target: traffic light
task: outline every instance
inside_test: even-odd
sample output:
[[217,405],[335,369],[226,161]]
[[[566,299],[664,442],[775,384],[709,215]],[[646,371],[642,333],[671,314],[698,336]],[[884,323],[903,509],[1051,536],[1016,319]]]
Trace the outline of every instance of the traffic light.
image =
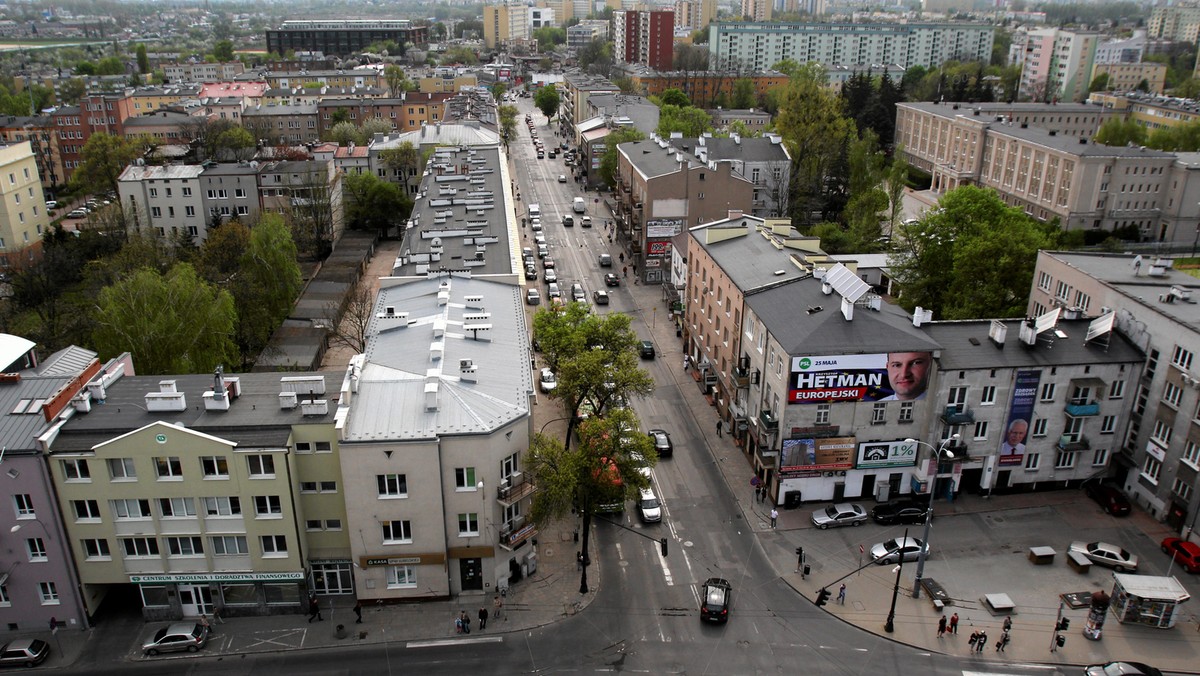
[[1055,636],[1055,642],[1056,646],[1062,648],[1065,644],[1066,640],[1064,636],[1060,634]]
[[795,551],[798,556],[802,557],[803,555],[803,547],[798,546]]
[[1064,631],[1069,628],[1070,622],[1068,618],[1061,618],[1056,627],[1056,631]]
[[665,558],[668,554],[667,543],[667,538],[663,537],[660,540],[661,555]]
[[819,607],[826,605],[831,594],[831,593],[828,589],[822,588],[818,593],[815,603],[816,606]]

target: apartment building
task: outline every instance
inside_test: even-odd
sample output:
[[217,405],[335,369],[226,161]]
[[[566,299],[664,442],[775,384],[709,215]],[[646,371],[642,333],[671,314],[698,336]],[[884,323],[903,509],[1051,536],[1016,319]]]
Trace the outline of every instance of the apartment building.
[[81,106],[62,106],[50,114],[54,127],[53,133],[57,138],[58,155],[62,170],[60,177],[61,182],[68,183],[82,160],[82,151],[85,144],[90,135],[90,130],[86,121],[86,117]]
[[1157,6],[1152,9],[1151,16],[1146,24],[1147,36],[1153,39],[1164,39],[1178,42],[1195,43],[1200,37],[1200,6],[1178,4]]
[[766,22],[771,20],[773,8],[775,4],[773,0],[741,0],[740,11],[739,17],[748,21],[759,22]]
[[534,486],[522,467],[531,434],[532,377],[522,315],[522,289],[516,276],[490,278],[440,271],[423,277],[394,279],[381,288],[365,354],[353,359],[342,392],[343,422],[338,425],[345,483],[359,489],[345,494],[349,530],[362,536],[352,539],[356,584],[361,599],[416,600],[505,589],[514,572],[519,576],[536,568],[536,554],[530,543],[538,532],[529,518]]
[[0,148],[0,269],[16,267],[39,256],[42,245],[42,235],[49,226],[50,220],[45,204],[43,186],[30,142],[26,141]]
[[659,96],[668,89],[678,89],[684,92],[694,106],[705,107],[715,106],[721,96],[727,99],[732,96],[735,83],[740,79],[748,79],[753,83],[756,97],[764,100],[768,91],[787,86],[789,79],[787,75],[776,71],[746,72],[710,70],[706,71],[656,71],[640,65],[627,65],[623,70],[632,83],[634,90],[645,96]]
[[610,33],[610,24],[607,20],[595,19],[584,19],[577,24],[567,28],[567,45],[569,49],[577,50],[585,47],[595,40],[608,40]]
[[54,117],[50,115],[39,115],[34,117],[14,116],[0,116],[0,143],[10,145],[28,141],[33,153],[43,185],[47,190],[54,191],[65,179],[65,173],[60,145],[61,136]]
[[137,116],[180,105],[189,100],[199,99],[202,89],[199,84],[185,84],[176,86],[156,87],[140,87],[128,90],[126,94],[126,103],[132,116]]
[[520,3],[506,3],[491,5],[485,5],[483,9],[484,46],[489,49],[496,49],[529,40],[530,32],[528,7]]
[[706,29],[715,19],[717,14],[717,0],[676,0],[674,4],[674,19],[676,28],[686,28],[694,31]]
[[193,108],[197,115],[181,109],[163,109],[129,118],[124,125],[125,138],[136,140],[140,138],[154,139],[164,144],[186,144],[198,137],[201,132],[204,118],[202,108]]
[[670,68],[673,56],[674,30],[674,14],[672,10],[617,10],[613,14],[614,48],[614,60],[616,64],[628,63],[639,64],[655,70],[664,70]]
[[210,121],[225,120],[233,122],[240,125],[242,113],[247,108],[247,99],[240,97],[206,97],[199,100],[200,106],[203,110],[204,114]]
[[1154,517],[1189,535],[1196,524],[1200,477],[1200,383],[1196,376],[1194,356],[1200,349],[1200,338],[1195,329],[1198,314],[1192,297],[1199,287],[1194,277],[1173,269],[1172,259],[1132,255],[1044,251],[1039,253],[1028,307],[1031,313],[1059,308],[1064,312],[1089,316],[1113,314],[1115,331],[1139,347],[1145,356],[1145,366],[1122,393],[1131,409],[1128,426],[1117,427],[1118,442],[1112,445],[1125,491]]
[[218,606],[226,616],[300,613],[306,587],[331,593],[353,592],[343,487],[340,476],[334,413],[325,396],[324,374],[245,374],[233,377],[216,375],[137,377],[114,372],[92,380],[74,404],[77,413],[48,440],[48,461],[76,561],[86,610],[93,614],[106,597],[141,596],[143,617],[152,621],[211,615]]
[[389,41],[401,44],[424,45],[428,40],[428,26],[416,25],[405,19],[357,19],[335,20],[286,20],[279,28],[266,30],[267,51],[282,56],[290,52],[316,52],[343,57],[366,50],[371,44]]
[[1015,33],[1009,53],[1009,62],[1022,68],[1018,98],[1048,103],[1064,101],[1079,102],[1087,97],[1097,50],[1103,37],[1100,33],[1071,31],[1055,28],[1048,28]]
[[163,64],[162,68],[166,82],[170,83],[191,82],[210,82],[234,79],[245,72],[245,64],[239,60],[230,62],[210,63],[183,63]]
[[335,243],[345,226],[342,196],[342,175],[331,161],[310,161],[275,161],[258,164],[259,207],[261,211],[283,214],[298,212],[316,229],[308,235],[319,241]]
[[789,23],[760,21],[755,23],[715,23],[709,26],[710,67],[715,70],[764,71],[787,58],[800,63],[818,62],[831,65],[848,64],[893,63],[907,69],[918,65],[933,69],[950,60],[986,63],[990,61],[994,34],[994,26],[962,23],[935,24],[931,23]]
[[724,109],[719,108],[707,110],[713,120],[713,127],[719,131],[728,131],[730,125],[736,121],[742,124],[750,133],[762,133],[771,124],[772,116],[766,111],[753,108],[747,109]]
[[1151,94],[1162,95],[1164,91],[1167,68],[1166,64],[1160,63],[1148,62],[1146,63],[1095,63],[1092,74],[1092,79],[1104,75],[1108,75],[1108,83],[1106,89],[1115,92],[1128,92],[1137,91],[1144,87],[1146,92]]
[[402,109],[401,124],[397,126],[400,131],[410,131],[419,129],[425,126],[438,124],[446,118],[446,110],[447,102],[454,94],[450,93],[418,92],[405,92],[403,99],[404,104]]
[[473,73],[458,73],[452,71],[427,77],[417,78],[418,92],[429,94],[453,94],[463,89],[477,87],[479,78]]
[[386,84],[381,70],[370,68],[357,68],[350,70],[311,70],[305,69],[298,71],[268,71],[266,78],[267,86],[271,88],[302,88],[315,86],[341,88],[384,88]]
[[401,98],[380,98],[376,99],[358,98],[338,98],[334,99],[324,99],[317,104],[318,130],[320,138],[328,139],[337,119],[345,120],[360,127],[364,122],[374,119],[388,122],[393,130],[404,128],[405,99]]
[[563,81],[565,89],[563,93],[560,109],[560,117],[565,125],[571,129],[589,117],[586,103],[591,94],[602,93],[618,93],[622,90],[607,79],[576,71],[565,73]]
[[298,145],[319,141],[318,118],[318,105],[282,105],[272,106],[266,105],[244,110],[242,114],[242,126],[264,145]]
[[545,27],[557,27],[559,23],[556,21],[554,9],[549,7],[529,7],[527,20],[530,31]]
[[122,207],[131,214],[134,227],[174,242],[184,239],[198,245],[206,239],[209,225],[203,203],[199,177],[205,168],[198,165],[147,166],[142,163],[125,167],[118,180],[118,193]]
[[1180,126],[1200,119],[1200,104],[1192,100],[1131,91],[1127,93],[1105,92],[1094,92],[1089,99],[1092,103],[1116,111],[1143,126],[1150,132],[1156,130]]
[[201,213],[209,224],[235,219],[247,225],[257,222],[260,212],[258,177],[259,163],[252,160],[233,163],[207,164],[199,176],[199,192],[201,199]]

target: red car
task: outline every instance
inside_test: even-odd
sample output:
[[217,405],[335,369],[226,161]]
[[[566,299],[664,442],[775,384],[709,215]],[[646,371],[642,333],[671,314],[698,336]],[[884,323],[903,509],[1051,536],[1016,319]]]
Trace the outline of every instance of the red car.
[[1200,545],[1174,537],[1168,537],[1161,542],[1162,552],[1167,553],[1189,573],[1200,573]]

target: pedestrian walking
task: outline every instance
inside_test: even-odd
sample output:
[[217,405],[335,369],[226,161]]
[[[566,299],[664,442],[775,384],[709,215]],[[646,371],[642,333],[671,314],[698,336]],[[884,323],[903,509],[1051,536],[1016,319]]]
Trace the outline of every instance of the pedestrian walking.
[[982,652],[986,646],[988,639],[986,631],[981,630],[976,645],[976,652]]
[[457,634],[463,634],[463,628],[461,615],[459,616],[455,616],[454,620],[454,624],[455,628]]
[[956,611],[950,618],[949,625],[949,632],[956,635],[958,626],[959,618]]
[[716,423],[716,431],[718,438],[722,437],[723,420],[718,419]]
[[312,622],[314,618],[319,621],[323,621],[323,617],[322,617],[319,603],[315,593],[310,593],[309,600],[309,612],[308,623]]
[[212,634],[212,628],[210,623],[206,615],[202,614],[200,618],[199,622],[203,629],[206,634]]
[[464,610],[460,610],[460,618],[462,623],[463,633],[468,635],[470,632],[470,618]]
[[1012,626],[1012,622],[1011,615],[1005,617],[1006,618],[1003,624],[1003,632],[1009,632]]
[[841,605],[845,605],[846,591],[846,584],[841,584],[837,598],[837,602]]
[[623,252],[619,254],[619,262],[624,263],[624,256]]
[[362,623],[362,608],[361,601],[357,600],[353,609],[356,616],[356,623]]
[[626,279],[628,276],[628,266],[623,266],[622,273],[623,271],[623,275]]
[[772,529],[775,529],[777,525],[778,511],[774,507],[770,512],[770,524]]
[[997,641],[996,646],[996,652],[1004,652],[1006,647],[1010,640],[1010,634],[1007,630],[1002,633],[1001,638]]
[[485,629],[489,615],[488,611],[485,607],[481,607],[478,612],[479,628],[481,631]]
[[[946,633],[947,627],[947,619],[944,615],[939,618],[937,636],[940,639]],[[972,639],[972,646],[975,638],[973,634]]]
[[222,605],[218,605],[214,607],[213,618],[216,624],[224,624],[223,616],[224,609]]
[[974,629],[969,639],[969,647],[971,651],[974,651],[976,644],[979,639],[979,631]]
[[503,601],[499,595],[495,595],[493,603],[493,617],[496,619],[500,619],[502,614]]

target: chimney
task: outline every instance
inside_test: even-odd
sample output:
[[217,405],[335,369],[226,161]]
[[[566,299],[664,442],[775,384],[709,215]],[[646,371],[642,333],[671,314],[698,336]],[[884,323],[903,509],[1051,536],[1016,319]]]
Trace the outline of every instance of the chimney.
[[727,219],[732,220],[740,218],[743,216],[743,211],[739,209],[730,209],[727,213]]

